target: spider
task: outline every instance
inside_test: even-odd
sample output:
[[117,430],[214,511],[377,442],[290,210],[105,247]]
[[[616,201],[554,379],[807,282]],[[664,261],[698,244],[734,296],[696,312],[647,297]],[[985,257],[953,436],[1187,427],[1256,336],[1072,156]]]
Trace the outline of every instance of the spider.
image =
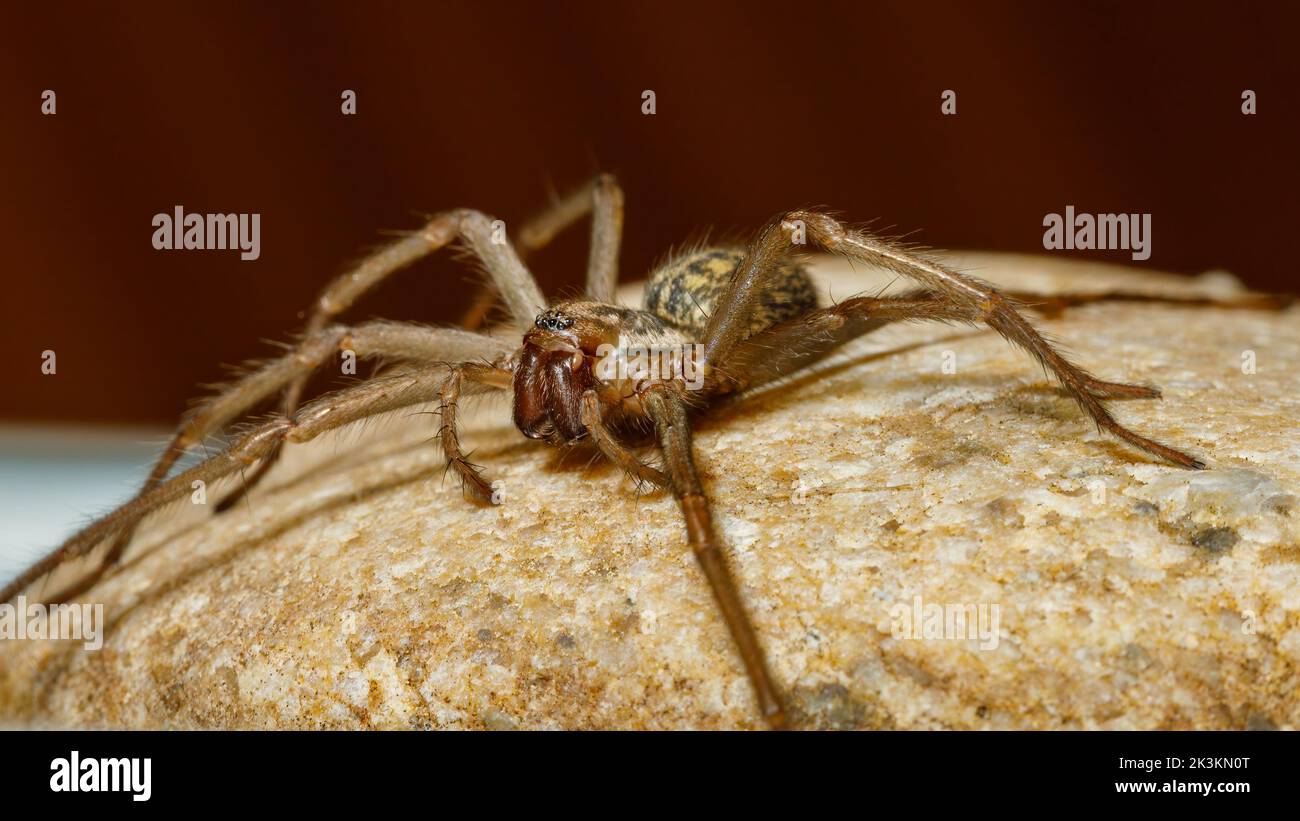
[[[67,596],[86,590],[119,560],[141,518],[190,492],[194,480],[210,483],[253,467],[241,487],[216,505],[222,511],[265,476],[286,443],[302,443],[359,420],[416,405],[437,403],[441,417],[437,440],[471,500],[491,504],[494,490],[479,466],[470,463],[457,438],[458,401],[464,396],[502,390],[513,394],[513,422],[524,436],[562,447],[585,441],[637,480],[672,492],[684,518],[686,536],[734,642],[765,720],[776,729],[788,723],[782,699],[729,571],[692,444],[692,420],[726,397],[789,376],[855,338],[895,321],[929,320],[987,325],[1037,359],[1102,430],[1173,465],[1197,470],[1206,466],[1200,459],[1141,435],[1120,424],[1105,407],[1108,400],[1158,398],[1155,387],[1102,381],[1067,360],[1018,310],[1023,300],[903,246],[862,231],[821,210],[789,211],[767,224],[747,247],[698,248],[675,257],[650,274],[642,309],[620,306],[615,300],[624,197],[613,176],[600,175],[523,227],[516,248],[486,214],[466,208],[439,213],[422,228],[375,252],[325,287],[314,306],[304,333],[290,352],[251,371],[185,414],[172,441],[134,499],[83,529],[0,591],[5,602],[61,564],[113,539],[97,569]],[[522,338],[516,343],[468,329],[376,321],[351,326],[332,323],[337,315],[398,269],[456,242],[479,261]],[[899,295],[858,296],[824,308],[798,255],[805,245],[890,270],[920,287]],[[523,262],[523,256],[546,245],[557,233],[590,215],[591,243],[584,296],[548,304]],[[340,351],[401,364],[403,368],[301,404],[306,380]],[[279,415],[246,430],[227,449],[168,479],[180,456],[279,394]],[[611,372],[605,367],[609,349],[681,350],[680,367],[667,374]],[[1047,310],[1124,295],[1048,297]],[[653,465],[639,454],[647,439],[661,454]]]

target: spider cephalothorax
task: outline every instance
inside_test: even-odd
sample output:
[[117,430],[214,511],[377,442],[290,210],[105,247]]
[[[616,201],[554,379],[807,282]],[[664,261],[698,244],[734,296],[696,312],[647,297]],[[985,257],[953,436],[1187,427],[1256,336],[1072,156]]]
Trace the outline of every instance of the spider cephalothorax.
[[[1116,398],[1154,398],[1160,394],[1152,387],[1102,381],[1069,362],[1020,314],[1013,295],[816,211],[791,211],[768,224],[747,248],[702,248],[676,257],[650,274],[643,309],[619,306],[615,298],[623,197],[613,179],[606,174],[518,231],[519,248],[500,241],[493,219],[473,210],[442,212],[420,230],[381,250],[331,283],[318,299],[305,333],[292,352],[261,366],[186,414],[175,437],[135,499],[79,532],[0,591],[0,601],[8,601],[56,566],[113,539],[97,571],[63,597],[78,594],[116,563],[140,518],[189,493],[193,482],[244,476],[240,487],[216,507],[221,511],[264,476],[286,443],[306,441],[364,418],[432,402],[442,415],[438,441],[469,496],[487,504],[494,500],[491,484],[462,451],[456,434],[458,402],[465,394],[512,391],[514,423],[525,436],[559,445],[588,439],[605,456],[639,481],[669,490],[679,501],[690,543],[753,683],[758,709],[774,727],[786,722],[782,702],[729,572],[695,460],[690,420],[721,396],[789,376],[855,338],[891,322],[921,320],[986,324],[1037,359],[1100,428],[1172,465],[1202,468],[1200,460],[1133,432],[1116,421],[1104,404]],[[513,341],[468,330],[379,321],[352,326],[330,325],[335,316],[394,271],[458,239],[481,261],[519,334]],[[811,279],[794,258],[804,245],[889,269],[921,287],[903,295],[854,298],[819,308]],[[592,216],[592,246],[584,298],[548,305],[521,258],[588,213]],[[402,364],[398,370],[299,406],[308,377],[341,351]],[[244,432],[226,450],[174,477],[167,476],[178,457],[278,394],[280,417]],[[658,457],[647,460],[628,433],[653,430]],[[1100,298],[1057,296],[1050,303],[1055,310]]]

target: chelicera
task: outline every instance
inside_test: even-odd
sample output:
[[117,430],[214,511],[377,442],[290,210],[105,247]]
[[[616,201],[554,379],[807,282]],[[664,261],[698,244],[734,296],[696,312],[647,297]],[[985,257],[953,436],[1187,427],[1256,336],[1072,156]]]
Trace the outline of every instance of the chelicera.
[[[188,412],[136,498],[83,529],[0,591],[0,601],[7,601],[59,565],[109,542],[96,571],[62,598],[85,591],[120,559],[140,518],[189,493],[194,481],[212,482],[239,473],[243,483],[216,507],[222,511],[265,476],[286,443],[298,443],[372,416],[433,402],[442,416],[437,440],[471,500],[490,504],[494,492],[482,469],[468,461],[457,438],[457,403],[465,395],[501,391],[513,393],[513,421],[524,436],[559,446],[588,442],[638,481],[670,490],[683,513],[686,538],[712,590],[753,687],[759,712],[773,728],[787,725],[786,711],[731,575],[696,460],[691,421],[722,399],[795,373],[863,334],[893,322],[917,320],[985,324],[1039,361],[1101,429],[1169,464],[1194,469],[1205,467],[1200,459],[1136,433],[1118,422],[1105,405],[1110,399],[1156,399],[1157,388],[1100,380],[1067,360],[1019,311],[1020,299],[924,255],[861,231],[820,210],[791,211],[773,220],[745,247],[701,248],[677,256],[650,274],[642,308],[621,307],[615,299],[624,196],[612,177],[603,174],[525,225],[510,243],[489,216],[473,210],[450,210],[363,260],[326,287],[314,305],[305,332],[289,354],[261,365]],[[436,328],[386,321],[336,325],[333,318],[395,271],[457,241],[480,261],[518,334],[514,341],[464,328]],[[522,260],[564,228],[591,215],[591,246],[584,298],[548,304]],[[918,287],[896,296],[857,297],[821,307],[813,282],[795,255],[808,247],[888,269]],[[303,391],[310,375],[344,350],[401,367],[302,405]],[[245,430],[227,449],[169,479],[177,458],[278,396],[278,417]],[[601,367],[608,351],[628,348],[681,351],[682,370],[645,374]],[[1125,295],[1044,297],[1048,309]]]

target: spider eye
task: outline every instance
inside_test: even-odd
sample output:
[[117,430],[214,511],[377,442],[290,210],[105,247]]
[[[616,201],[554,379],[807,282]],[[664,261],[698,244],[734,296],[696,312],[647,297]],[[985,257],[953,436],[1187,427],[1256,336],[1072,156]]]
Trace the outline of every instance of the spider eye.
[[537,316],[535,320],[535,326],[541,328],[553,331],[557,331],[566,330],[574,324],[572,319],[556,312],[548,311]]

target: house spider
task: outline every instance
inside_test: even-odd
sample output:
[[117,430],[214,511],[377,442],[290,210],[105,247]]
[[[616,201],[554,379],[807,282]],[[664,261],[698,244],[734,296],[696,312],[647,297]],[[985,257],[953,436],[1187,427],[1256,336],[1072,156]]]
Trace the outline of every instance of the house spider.
[[[513,422],[525,436],[565,447],[584,440],[637,480],[672,491],[684,516],[686,536],[712,591],[755,692],[759,709],[772,728],[787,723],[782,701],[729,571],[693,450],[691,420],[724,397],[788,376],[855,338],[892,322],[922,320],[986,324],[1039,360],[1101,430],[1181,468],[1204,468],[1203,461],[1127,429],[1106,410],[1106,400],[1159,397],[1155,387],[1101,381],[1067,360],[1018,312],[1016,296],[814,210],[790,211],[765,226],[747,248],[694,249],[662,265],[650,276],[643,309],[624,308],[614,302],[624,196],[612,177],[603,174],[522,228],[517,251],[488,216],[473,210],[450,210],[365,259],[326,287],[316,302],[303,335],[291,352],[254,370],[186,413],[174,438],[134,499],[83,529],[0,591],[5,602],[61,564],[113,539],[97,569],[63,598],[85,591],[118,561],[142,517],[189,493],[195,480],[210,483],[255,466],[240,488],[217,505],[219,511],[267,474],[286,442],[301,443],[364,418],[436,401],[442,418],[437,440],[469,497],[490,504],[493,487],[462,450],[457,435],[458,401],[464,396],[497,390],[513,392]],[[332,325],[334,317],[398,269],[458,240],[480,262],[523,337],[520,345],[462,328],[433,328],[387,321]],[[903,295],[854,298],[819,308],[812,280],[793,256],[805,242],[827,252],[891,270],[921,286]],[[521,258],[588,214],[591,218],[591,245],[584,297],[548,304]],[[403,368],[300,405],[307,379],[339,351],[401,364]],[[604,372],[600,350],[634,347],[698,352],[681,359],[701,378],[692,385],[682,371],[652,375]],[[168,480],[177,458],[277,394],[281,397],[278,417],[246,430],[227,449]],[[1110,295],[1047,297],[1052,311],[1102,298],[1144,298]],[[663,458],[651,465],[636,452],[639,436],[652,436]]]

